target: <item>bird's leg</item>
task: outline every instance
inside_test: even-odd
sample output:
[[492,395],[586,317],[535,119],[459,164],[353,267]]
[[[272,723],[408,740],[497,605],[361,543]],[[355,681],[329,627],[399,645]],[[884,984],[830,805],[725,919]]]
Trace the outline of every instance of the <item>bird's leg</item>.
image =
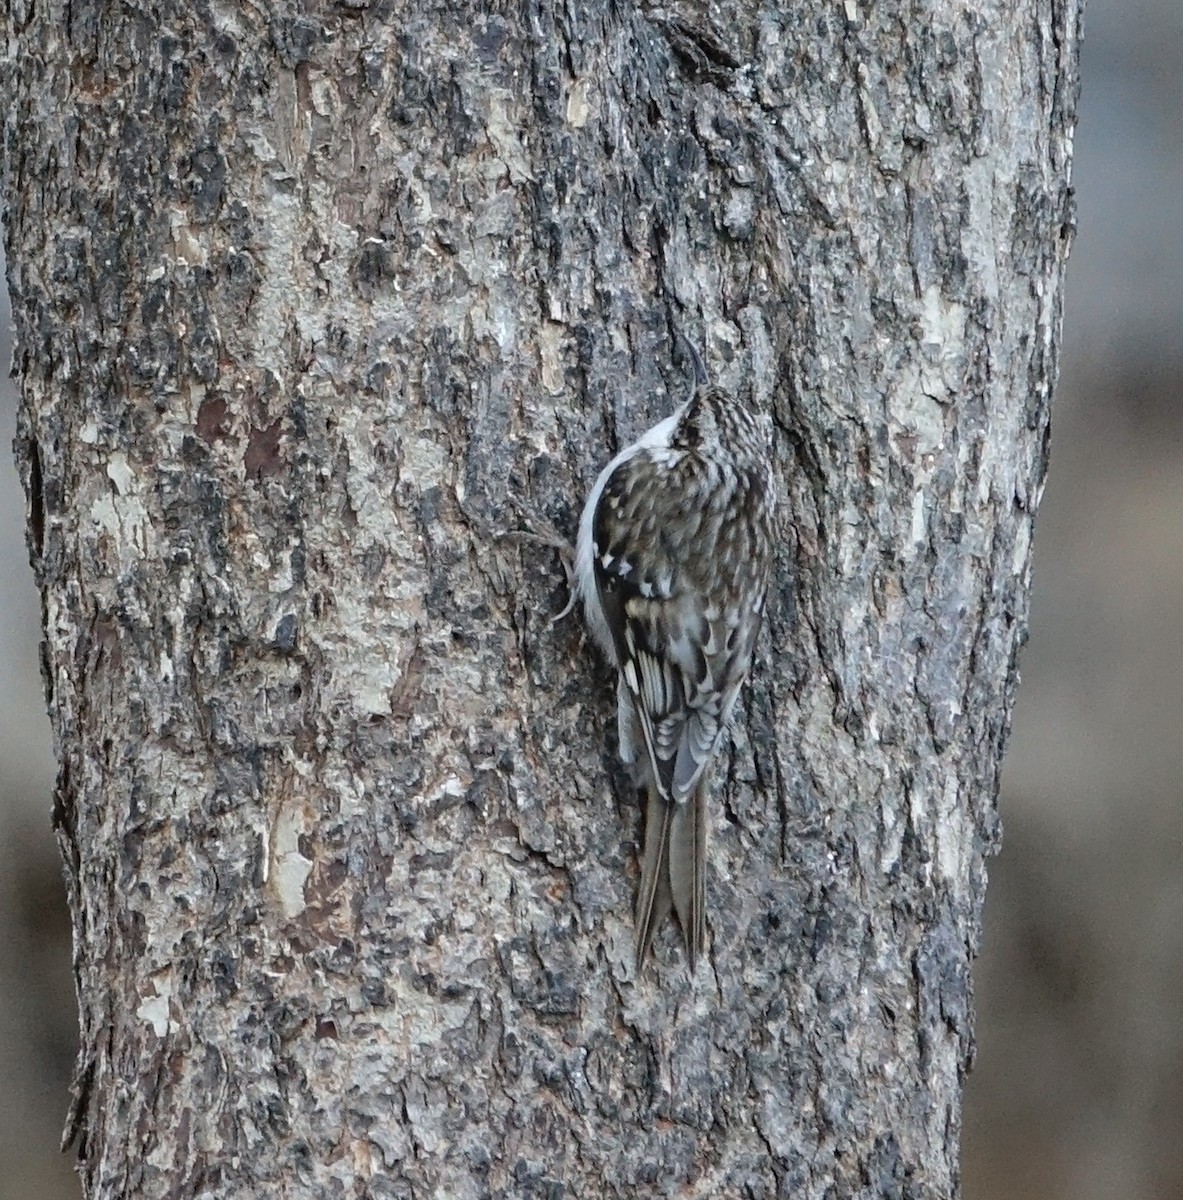
[[522,513],[521,518],[526,529],[505,531],[495,534],[499,539],[524,541],[550,548],[558,553],[565,575],[569,598],[565,607],[548,621],[552,626],[565,617],[573,610],[577,596],[574,570],[575,552],[570,543],[548,521]]

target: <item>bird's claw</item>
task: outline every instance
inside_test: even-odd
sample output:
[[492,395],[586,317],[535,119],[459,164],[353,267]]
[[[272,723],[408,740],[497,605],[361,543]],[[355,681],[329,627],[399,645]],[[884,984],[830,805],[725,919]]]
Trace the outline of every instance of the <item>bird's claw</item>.
[[568,595],[568,602],[561,611],[548,620],[551,627],[571,613],[575,606],[577,595],[575,584],[574,564],[575,554],[571,544],[549,523],[539,518],[523,515],[522,519],[526,529],[501,531],[496,534],[499,539],[529,542],[555,550],[558,554],[564,571]]

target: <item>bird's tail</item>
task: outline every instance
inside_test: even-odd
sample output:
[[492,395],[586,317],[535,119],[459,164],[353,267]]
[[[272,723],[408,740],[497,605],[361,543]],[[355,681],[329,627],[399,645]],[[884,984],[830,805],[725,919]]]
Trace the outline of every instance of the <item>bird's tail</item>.
[[672,908],[676,912],[687,950],[692,974],[705,943],[705,878],[707,825],[705,772],[690,798],[680,803],[665,800],[652,785],[647,789],[648,799],[643,860],[636,915],[637,971],[641,969],[656,930]]

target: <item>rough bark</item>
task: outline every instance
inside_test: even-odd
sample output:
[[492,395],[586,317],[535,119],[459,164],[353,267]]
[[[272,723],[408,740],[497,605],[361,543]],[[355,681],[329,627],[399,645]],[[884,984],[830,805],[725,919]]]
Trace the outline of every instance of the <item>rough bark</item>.
[[[87,1197],[695,1195],[810,1198],[955,1196],[961,1093],[973,1046],[971,976],[989,855],[999,840],[995,800],[1027,610],[1032,525],[1042,485],[1071,213],[1069,170],[1079,28],[1076,0],[891,3],[581,4],[371,3],[115,5],[8,0],[4,63],[6,240],[23,402],[17,446],[46,626],[44,669],[60,771],[55,811],[73,911],[82,1032],[73,1131]],[[769,619],[714,813],[708,958],[692,981],[669,928],[650,975],[634,979],[631,917],[640,811],[613,762],[612,681],[571,624],[547,626],[563,599],[557,560],[489,536],[529,510],[573,532],[580,496],[609,452],[669,409],[686,384],[671,344],[676,326],[702,344],[713,376],[775,415],[787,526]]]

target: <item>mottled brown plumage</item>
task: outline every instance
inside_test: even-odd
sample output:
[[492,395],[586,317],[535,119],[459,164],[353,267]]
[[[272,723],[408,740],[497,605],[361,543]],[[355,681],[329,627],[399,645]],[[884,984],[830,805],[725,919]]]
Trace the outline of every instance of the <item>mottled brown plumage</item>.
[[774,498],[769,440],[764,424],[719,387],[699,387],[688,401],[615,458],[601,474],[583,512],[577,554],[577,584],[592,633],[619,669],[618,708],[621,754],[647,795],[646,837],[637,910],[637,960],[642,963],[656,928],[673,907],[682,929],[693,969],[705,943],[705,870],[709,768],[720,747],[735,700],[750,667],[773,555]]

